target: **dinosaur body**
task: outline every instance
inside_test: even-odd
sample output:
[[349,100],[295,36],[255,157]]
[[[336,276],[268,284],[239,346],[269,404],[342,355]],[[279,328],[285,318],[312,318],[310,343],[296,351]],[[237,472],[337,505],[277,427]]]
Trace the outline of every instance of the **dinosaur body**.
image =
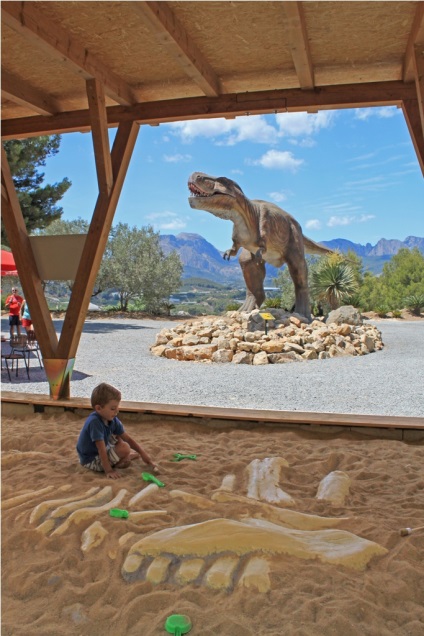
[[234,225],[232,237],[233,241],[232,247],[224,253],[223,257],[228,260],[242,248],[239,260],[247,288],[246,300],[240,311],[250,311],[260,307],[265,298],[263,284],[265,277],[265,261],[279,268],[286,263],[295,287],[295,311],[310,320],[310,309],[305,252],[313,254],[328,254],[333,252],[304,236],[300,225],[292,216],[274,204],[260,200],[251,200],[246,197],[238,184],[224,176],[216,178],[196,171],[189,177],[188,186],[190,191],[189,204],[193,208],[207,211],[222,219],[231,220]]

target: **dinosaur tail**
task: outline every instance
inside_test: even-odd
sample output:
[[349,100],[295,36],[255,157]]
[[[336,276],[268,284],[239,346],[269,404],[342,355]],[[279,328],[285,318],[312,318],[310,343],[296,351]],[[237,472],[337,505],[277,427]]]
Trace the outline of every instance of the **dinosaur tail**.
[[307,237],[303,235],[303,240],[305,252],[312,254],[322,255],[329,254],[333,254],[334,251],[319,244],[315,242]]

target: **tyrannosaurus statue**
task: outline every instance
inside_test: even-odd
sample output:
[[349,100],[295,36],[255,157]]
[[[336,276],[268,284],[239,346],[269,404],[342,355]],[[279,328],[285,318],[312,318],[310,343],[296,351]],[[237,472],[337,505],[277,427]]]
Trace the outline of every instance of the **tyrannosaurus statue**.
[[224,253],[223,257],[228,260],[242,248],[239,259],[246,286],[246,299],[240,310],[249,312],[260,307],[265,298],[263,283],[265,278],[265,261],[279,268],[286,262],[295,288],[295,312],[311,320],[305,251],[312,254],[328,254],[333,252],[304,236],[300,225],[292,216],[274,204],[260,200],[251,200],[246,197],[238,184],[224,176],[216,178],[196,171],[189,177],[188,186],[190,191],[189,204],[193,208],[207,211],[220,218],[232,221],[234,225],[232,237],[233,241],[232,247]]

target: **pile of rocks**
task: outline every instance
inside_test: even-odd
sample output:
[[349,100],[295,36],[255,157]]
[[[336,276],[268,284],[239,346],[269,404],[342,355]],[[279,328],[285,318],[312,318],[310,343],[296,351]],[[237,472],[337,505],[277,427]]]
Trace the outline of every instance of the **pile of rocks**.
[[213,318],[201,318],[188,320],[171,329],[164,329],[157,335],[155,344],[151,348],[151,352],[155,355],[178,360],[260,365],[329,358],[340,356],[366,355],[382,348],[381,332],[373,325],[364,323],[361,316],[353,307],[347,306],[330,313],[326,321],[316,319],[309,324],[303,316],[275,309],[271,309],[273,320],[267,321],[267,330],[260,309],[250,313],[228,312],[225,316]]

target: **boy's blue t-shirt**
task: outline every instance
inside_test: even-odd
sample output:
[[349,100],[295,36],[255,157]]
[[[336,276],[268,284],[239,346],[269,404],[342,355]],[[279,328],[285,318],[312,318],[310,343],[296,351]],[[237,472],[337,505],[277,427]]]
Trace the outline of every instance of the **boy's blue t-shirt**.
[[124,433],[124,428],[120,420],[116,417],[106,425],[103,420],[97,412],[92,412],[86,420],[80,433],[76,448],[79,456],[80,462],[83,465],[92,462],[98,455],[98,450],[95,442],[103,440],[108,447],[110,435],[120,435]]

